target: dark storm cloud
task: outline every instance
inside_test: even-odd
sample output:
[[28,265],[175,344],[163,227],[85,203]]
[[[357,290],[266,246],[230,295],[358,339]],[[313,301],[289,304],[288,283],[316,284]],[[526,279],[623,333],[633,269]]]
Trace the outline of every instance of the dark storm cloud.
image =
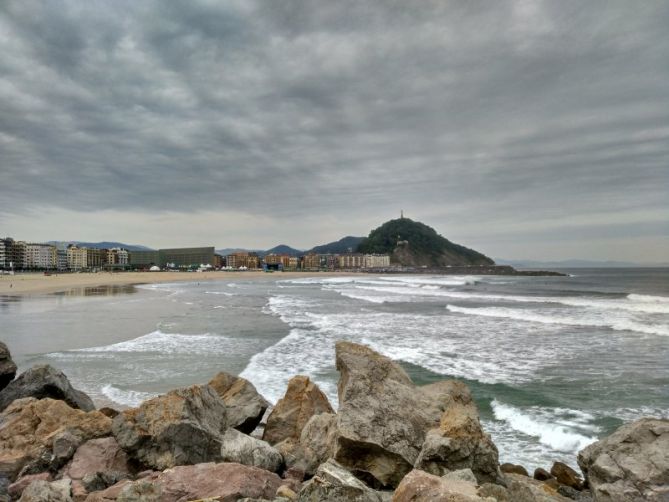
[[[617,214],[630,210],[641,215],[666,210],[669,157],[669,5],[665,2],[406,2],[210,2],[206,1],[134,2],[11,1],[0,3],[0,219],[38,207],[73,210],[185,211],[238,211],[295,217],[338,212],[343,219],[362,213],[381,221],[402,206],[449,228],[485,221],[489,226],[532,219],[579,218],[591,213],[612,215],[604,234],[615,234]],[[642,228],[663,235],[662,226],[653,221]]]

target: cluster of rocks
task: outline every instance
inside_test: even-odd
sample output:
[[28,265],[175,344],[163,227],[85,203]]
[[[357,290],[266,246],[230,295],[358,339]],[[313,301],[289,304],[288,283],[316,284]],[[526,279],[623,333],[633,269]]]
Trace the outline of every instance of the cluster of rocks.
[[398,364],[362,345],[339,341],[336,346],[336,365],[340,375],[338,387],[339,408],[336,412],[318,387],[305,376],[293,377],[284,396],[267,415],[269,404],[249,381],[221,372],[207,384],[177,389],[121,412],[108,408],[96,410],[90,398],[71,386],[65,375],[49,366],[35,366],[14,379],[16,370],[6,347],[0,343],[0,500],[69,502],[252,501],[344,502],[499,501],[536,502],[669,500],[669,420],[643,419],[620,428],[616,433],[582,450],[577,460],[585,477],[558,461],[549,470],[537,469],[531,478],[523,466],[499,464],[497,447],[483,430],[470,391],[461,381],[449,380],[417,387]]

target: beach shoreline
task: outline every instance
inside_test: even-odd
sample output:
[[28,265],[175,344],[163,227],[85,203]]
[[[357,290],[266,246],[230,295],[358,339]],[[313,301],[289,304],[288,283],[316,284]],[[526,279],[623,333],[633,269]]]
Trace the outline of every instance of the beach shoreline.
[[180,282],[197,282],[221,280],[259,280],[263,278],[268,278],[288,277],[293,278],[318,276],[351,275],[351,272],[279,272],[269,273],[261,271],[221,271],[199,272],[108,272],[86,273],[67,273],[47,275],[40,273],[23,273],[12,275],[0,275],[0,295],[11,296],[24,296],[57,293],[76,288],[112,286],[131,286],[135,285]]

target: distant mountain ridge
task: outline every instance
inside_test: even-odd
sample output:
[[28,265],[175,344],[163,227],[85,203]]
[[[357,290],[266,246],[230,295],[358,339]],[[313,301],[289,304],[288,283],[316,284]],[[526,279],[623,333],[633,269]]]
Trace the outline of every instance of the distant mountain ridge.
[[284,244],[280,244],[264,252],[266,254],[288,255],[291,256],[300,256],[304,254],[303,250],[296,249]]
[[440,235],[432,228],[422,223],[406,218],[399,218],[387,222],[370,232],[369,236],[358,245],[358,252],[368,253],[391,254],[391,263],[407,266],[434,267],[465,265],[494,265],[494,260],[474,250],[452,242]]
[[152,248],[141,245],[125,244],[125,243],[110,241],[95,242],[73,241],[49,241],[46,243],[60,247],[58,246],[76,245],[80,247],[84,247],[96,249],[124,248],[130,251],[150,251],[154,249]]
[[309,252],[319,254],[342,254],[356,251],[359,245],[365,238],[363,237],[346,236],[340,240],[313,247]]

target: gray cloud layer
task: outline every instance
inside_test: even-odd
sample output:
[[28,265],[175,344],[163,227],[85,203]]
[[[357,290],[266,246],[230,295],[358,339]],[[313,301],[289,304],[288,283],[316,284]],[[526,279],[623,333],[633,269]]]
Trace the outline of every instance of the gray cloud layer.
[[[169,226],[145,239],[157,215],[170,214],[179,225],[198,215],[210,222],[198,234],[184,228],[184,238],[221,244],[272,245],[279,239],[304,247],[348,234],[366,233],[370,227],[396,215],[401,207],[453,238],[493,255],[542,257],[550,240],[553,259],[576,253],[584,257],[656,259],[669,255],[669,2],[496,1],[370,2],[128,1],[96,2],[8,0],[0,4],[0,230],[37,239],[103,237],[139,241],[150,245],[183,244]],[[48,234],[66,214],[75,216],[68,236]],[[637,256],[611,249],[611,243],[636,242],[645,250]],[[255,223],[257,237],[229,222],[234,218]],[[107,228],[97,226],[91,212],[101,214]],[[561,253],[558,235],[568,242]]]

